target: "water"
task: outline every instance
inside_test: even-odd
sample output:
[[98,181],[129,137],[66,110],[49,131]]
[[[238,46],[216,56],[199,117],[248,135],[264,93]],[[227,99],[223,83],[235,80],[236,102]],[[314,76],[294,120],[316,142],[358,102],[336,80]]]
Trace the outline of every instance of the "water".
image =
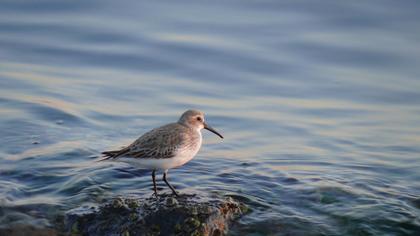
[[94,162],[101,151],[124,146],[151,128],[173,121],[186,109],[197,108],[206,112],[208,122],[226,137],[222,140],[204,130],[204,144],[198,156],[184,167],[170,171],[169,178],[180,192],[203,191],[232,196],[249,204],[253,211],[230,228],[233,235],[414,235],[420,233],[420,26],[419,3],[415,1],[222,1],[200,2],[194,1],[160,2],[78,1],[59,2],[46,1],[2,1],[0,9],[0,203],[0,228],[27,225],[50,228],[67,210],[83,205],[95,205],[114,196],[152,194],[150,171],[137,170],[128,166]]

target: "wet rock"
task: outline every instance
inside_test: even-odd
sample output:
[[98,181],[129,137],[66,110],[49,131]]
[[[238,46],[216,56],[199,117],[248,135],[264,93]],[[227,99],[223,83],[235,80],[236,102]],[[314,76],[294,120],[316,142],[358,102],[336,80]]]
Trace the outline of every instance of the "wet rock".
[[175,199],[177,198],[172,197],[168,197],[166,200],[166,205],[169,206],[176,206],[178,203],[179,202]]
[[161,195],[157,198],[153,197],[140,199],[124,198],[119,197],[112,200],[98,208],[87,212],[86,208],[80,209],[74,209],[68,212],[66,218],[66,231],[70,234],[93,235],[131,235],[129,236],[141,235],[223,235],[227,232],[229,223],[242,215],[248,210],[247,206],[230,197],[200,196],[195,194],[191,195],[182,195],[176,198],[170,195]]
[[114,209],[118,209],[126,207],[126,206],[123,199],[119,197],[114,199],[113,200],[111,204],[111,207]]

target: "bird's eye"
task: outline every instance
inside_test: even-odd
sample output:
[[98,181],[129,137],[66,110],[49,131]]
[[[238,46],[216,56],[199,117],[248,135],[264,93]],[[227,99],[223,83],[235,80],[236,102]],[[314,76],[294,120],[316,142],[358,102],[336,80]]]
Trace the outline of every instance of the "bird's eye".
[[201,117],[197,117],[197,121],[202,121]]

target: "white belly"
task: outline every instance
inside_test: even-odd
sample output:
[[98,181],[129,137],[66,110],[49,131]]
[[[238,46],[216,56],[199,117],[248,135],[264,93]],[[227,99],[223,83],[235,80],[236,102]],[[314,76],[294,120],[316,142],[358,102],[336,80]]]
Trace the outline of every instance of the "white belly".
[[198,152],[201,146],[202,139],[200,134],[200,140],[198,144],[195,148],[191,149],[184,149],[180,150],[174,157],[168,158],[162,158],[158,159],[150,158],[139,158],[125,157],[117,158],[115,161],[125,162],[133,165],[138,168],[147,169],[165,170],[178,167],[183,165],[193,159]]

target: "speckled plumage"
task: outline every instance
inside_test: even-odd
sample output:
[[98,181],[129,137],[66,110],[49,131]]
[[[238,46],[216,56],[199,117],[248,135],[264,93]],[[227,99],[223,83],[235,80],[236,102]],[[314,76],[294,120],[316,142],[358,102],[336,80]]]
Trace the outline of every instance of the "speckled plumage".
[[199,132],[185,125],[177,123],[172,123],[154,129],[144,134],[127,147],[117,151],[104,152],[103,154],[111,158],[117,158],[121,157],[130,158],[153,158],[157,159],[168,158],[172,158],[176,155],[178,151],[185,149],[195,149],[199,148],[201,136]]
[[144,134],[128,146],[122,149],[113,151],[107,151],[102,153],[106,158],[102,160],[112,160],[126,162],[141,168],[146,168],[154,170],[152,174],[155,193],[157,196],[155,180],[155,171],[160,169],[165,171],[163,176],[163,180],[172,190],[174,194],[177,194],[173,187],[166,181],[166,175],[169,169],[181,166],[188,162],[196,155],[200,148],[202,143],[202,138],[201,131],[203,128],[209,130],[222,138],[222,136],[205,122],[203,113],[196,110],[188,110],[182,114],[178,122],[165,125],[154,129]]

